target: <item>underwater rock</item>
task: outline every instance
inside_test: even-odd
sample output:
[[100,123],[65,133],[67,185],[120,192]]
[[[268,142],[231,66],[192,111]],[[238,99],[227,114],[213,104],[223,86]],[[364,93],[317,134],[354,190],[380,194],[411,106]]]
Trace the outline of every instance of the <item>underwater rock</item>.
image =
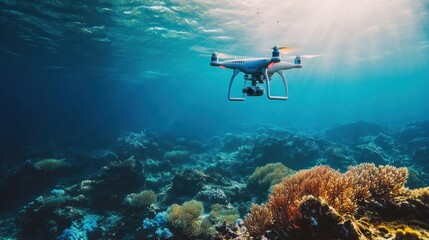
[[429,145],[423,147],[413,150],[413,151],[411,155],[412,162],[419,164],[429,170],[429,164],[428,166],[429,156]]
[[133,158],[111,162],[108,166],[102,168],[102,169],[91,185],[91,189],[88,193],[89,198],[91,199],[92,207],[101,210],[111,210],[121,208],[121,205],[126,195],[127,194],[135,192],[144,186],[145,178],[143,171],[141,162],[137,161]]
[[199,192],[196,196],[196,199],[202,201],[205,205],[210,206],[214,204],[226,204],[229,202],[227,196],[224,191],[220,188],[215,187],[211,186],[210,187],[206,186],[205,186],[203,190]]
[[[74,236],[79,236],[79,239],[101,239],[103,235],[107,238],[116,238],[125,239],[129,235],[133,236],[139,224],[137,219],[140,219],[142,214],[148,214],[143,201],[153,202],[154,194],[150,194],[149,198],[143,193],[141,198],[137,197],[132,198],[132,193],[144,186],[144,177],[140,163],[131,158],[126,160],[110,162],[108,166],[102,168],[99,174],[92,180],[85,180],[78,184],[62,189],[53,189],[50,194],[38,197],[36,200],[27,205],[18,217],[16,221],[21,228],[20,234],[26,238],[35,239],[69,239]],[[98,228],[91,230],[86,228],[85,217],[95,211],[99,211],[103,212],[112,211],[128,216],[123,221],[117,220],[123,218],[119,215],[111,214],[108,216],[98,216],[96,221],[103,223],[102,228]],[[134,207],[128,207],[122,204],[127,195],[131,198],[129,206],[136,206]],[[135,211],[138,207],[140,211]]]
[[356,163],[355,159],[351,156],[352,153],[347,149],[339,147],[333,146],[332,147],[328,147],[324,150],[322,154],[322,158],[317,160],[317,164],[320,165],[328,165],[332,167],[333,168],[338,169],[341,171],[346,171],[349,165],[355,165]]
[[2,214],[15,209],[39,195],[45,192],[55,186],[56,182],[61,179],[62,181],[66,182],[67,178],[71,177],[76,169],[62,166],[63,161],[58,160],[62,165],[60,166],[42,168],[40,165],[37,169],[31,160],[27,160],[14,171],[7,173],[9,174],[2,179],[2,186],[0,186],[0,214]]
[[138,159],[145,159],[148,157],[155,159],[162,159],[164,150],[167,148],[167,144],[163,142],[157,134],[148,130],[144,130],[138,133],[131,132],[123,134],[118,139],[118,148],[122,157],[129,157],[133,156]]
[[193,162],[192,156],[190,152],[189,151],[179,150],[175,150],[171,151],[165,152],[163,158],[168,161],[174,166],[181,165],[191,162]]
[[386,135],[382,133],[381,133],[374,137],[373,141],[376,145],[380,147],[385,151],[392,151],[395,146],[395,142],[392,137]]
[[340,143],[347,145],[352,145],[358,142],[359,138],[367,136],[376,136],[380,134],[380,133],[388,135],[389,131],[386,127],[373,123],[360,121],[360,122],[349,123],[340,125],[336,125],[331,128],[326,130],[324,134],[324,137],[333,142]]
[[429,138],[429,120],[425,120],[423,121],[415,121],[408,124],[400,130],[400,131],[397,135],[397,139],[402,143],[410,147],[412,147],[413,143],[413,140],[421,138]]
[[359,145],[355,147],[355,161],[358,163],[371,162],[375,164],[376,165],[383,165],[388,164],[388,155],[383,152],[383,149],[377,146],[372,142],[369,142],[371,143]]
[[54,195],[41,196],[32,202],[30,202],[16,219],[16,221],[20,227],[20,231],[19,235],[24,238],[35,239],[54,239],[61,234],[62,230],[72,225],[73,222],[82,220],[85,214],[84,211],[74,207],[75,203],[74,199],[70,199],[70,197],[66,195]]
[[143,167],[145,171],[157,173],[155,172],[163,172],[170,171],[172,170],[172,166],[170,162],[169,161],[159,160],[148,158],[145,159],[147,160],[142,161]]
[[175,148],[176,149],[182,149],[190,152],[197,153],[202,153],[208,150],[206,144],[200,141],[196,140],[190,140],[183,138],[179,138],[174,142]]
[[204,171],[210,178],[210,182],[214,183],[212,184],[227,186],[231,184],[231,180],[232,175],[227,169],[214,166],[213,167],[209,167]]
[[240,146],[247,144],[247,142],[251,141],[251,138],[242,134],[240,135],[236,134],[228,133],[224,135],[222,139],[222,144],[221,151],[228,152],[236,151]]
[[255,146],[252,148],[251,157],[254,161],[247,163],[248,167],[265,165],[266,163],[280,162],[293,169],[300,169],[307,168],[314,165],[314,162],[319,158],[321,153],[318,146],[316,139],[300,135],[296,135],[287,139],[267,137],[269,138],[259,139],[255,142]]
[[352,222],[351,220],[347,220],[342,216],[333,208],[329,206],[325,200],[311,196],[307,196],[301,199],[301,203],[300,208],[302,216],[302,229],[299,235],[300,240],[301,239],[360,239],[359,231]]
[[142,161],[142,166],[144,171],[146,175],[146,187],[154,190],[158,190],[170,183],[171,183],[173,176],[172,171],[173,173],[173,167],[169,161],[157,160],[149,158],[145,159],[147,160]]
[[372,213],[372,218],[377,219],[382,219],[385,221],[398,221],[412,223],[424,223],[427,229],[429,229],[429,224],[428,220],[429,212],[429,188],[422,188],[420,189],[410,190],[410,191],[401,196],[397,196],[394,198],[387,201],[383,199],[384,200],[375,199],[366,202],[366,209],[371,209]]
[[406,168],[408,168],[409,176],[407,180],[406,186],[411,189],[415,189],[424,187],[429,185],[429,174],[424,169],[416,167],[417,166],[410,166]]
[[202,190],[204,185],[208,183],[209,177],[203,171],[191,169],[187,169],[178,173],[174,176],[171,188],[169,192],[170,198],[184,197],[188,197],[193,198],[198,192]]

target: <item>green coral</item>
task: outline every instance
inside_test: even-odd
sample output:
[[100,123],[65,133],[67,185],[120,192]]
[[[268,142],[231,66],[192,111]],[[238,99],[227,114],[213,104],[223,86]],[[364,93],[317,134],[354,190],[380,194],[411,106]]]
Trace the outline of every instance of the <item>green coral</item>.
[[128,204],[132,206],[143,207],[148,207],[157,202],[157,196],[154,191],[150,190],[145,190],[141,192],[136,194],[137,193],[132,193],[126,196],[125,201]]
[[234,226],[236,220],[240,218],[240,215],[237,209],[219,204],[214,204],[210,213],[210,217],[217,220],[216,221],[216,222],[221,223],[225,223],[229,226]]
[[291,170],[281,163],[270,163],[264,166],[256,168],[253,174],[249,177],[248,184],[248,189],[258,192],[265,195],[269,188],[274,185],[281,182],[282,179],[295,173],[295,171]]
[[62,167],[66,166],[65,159],[56,159],[53,158],[49,159],[44,159],[34,163],[34,166],[36,169],[50,172],[54,171],[59,168]]
[[188,151],[180,150],[172,150],[174,151],[169,151],[164,153],[164,159],[168,160],[175,163],[181,163],[189,161],[191,156],[190,157],[190,153]]
[[174,204],[170,206],[168,213],[168,222],[175,228],[182,231],[185,235],[190,236],[197,236],[202,234],[200,218],[203,212],[203,205],[200,201],[193,200],[186,202],[182,205]]

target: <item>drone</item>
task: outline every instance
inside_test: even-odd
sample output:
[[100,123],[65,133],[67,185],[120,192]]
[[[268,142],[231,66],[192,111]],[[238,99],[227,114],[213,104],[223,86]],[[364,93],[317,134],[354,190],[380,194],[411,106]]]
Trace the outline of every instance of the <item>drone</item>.
[[[266,81],[267,97],[271,100],[288,100],[288,90],[287,81],[283,71],[295,68],[302,68],[301,59],[299,55],[296,56],[293,63],[281,61],[279,46],[274,46],[273,49],[271,58],[248,58],[219,61],[218,54],[217,52],[212,53],[210,65],[225,68],[233,69],[233,74],[230,80],[228,91],[228,99],[231,101],[245,101],[245,95],[250,96],[262,96],[264,93],[264,87],[257,84],[262,84]],[[270,92],[270,82],[274,73],[278,73],[282,79],[285,91],[285,96],[272,96]],[[240,72],[244,72],[244,88],[242,89],[243,97],[231,97],[231,88],[235,78]],[[251,86],[246,86],[246,81],[251,81]]]

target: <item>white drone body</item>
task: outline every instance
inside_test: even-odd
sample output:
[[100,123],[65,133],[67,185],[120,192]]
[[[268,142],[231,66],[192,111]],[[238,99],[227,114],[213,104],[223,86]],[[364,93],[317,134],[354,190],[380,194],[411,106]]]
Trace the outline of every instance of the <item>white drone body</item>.
[[[229,68],[234,70],[233,74],[230,81],[228,92],[228,99],[231,101],[245,101],[244,93],[248,96],[262,96],[264,92],[263,86],[257,86],[258,83],[262,84],[266,81],[267,93],[268,98],[272,100],[288,100],[288,92],[287,81],[283,71],[295,68],[302,68],[300,55],[296,56],[294,63],[284,62],[282,63],[278,46],[273,46],[272,58],[256,58],[236,59],[223,61],[219,61],[216,51],[212,55],[210,65],[213,66],[217,66],[223,68]],[[238,98],[230,96],[232,83],[239,72],[244,72],[244,86],[246,85],[246,81],[251,81],[252,86],[243,87],[243,97]],[[282,78],[285,90],[285,96],[272,96],[270,93],[270,83],[273,73],[278,73]]]

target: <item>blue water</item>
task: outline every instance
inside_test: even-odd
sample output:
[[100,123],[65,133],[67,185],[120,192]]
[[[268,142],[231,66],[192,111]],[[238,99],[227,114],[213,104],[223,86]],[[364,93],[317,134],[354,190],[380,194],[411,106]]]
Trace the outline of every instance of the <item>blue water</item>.
[[[429,118],[429,105],[427,101],[429,86],[429,1],[335,1],[198,1],[58,1],[0,0],[0,141],[2,148],[17,152],[20,146],[41,142],[52,142],[59,145],[90,145],[105,144],[116,138],[121,131],[132,131],[147,128],[166,133],[201,136],[229,131],[239,131],[243,126],[264,125],[285,128],[293,126],[308,129],[322,129],[336,124],[363,120],[391,126],[402,125],[411,121]],[[286,101],[269,101],[266,96],[249,98],[244,102],[228,102],[227,89],[232,70],[209,67],[211,51],[237,56],[256,57],[270,57],[270,48],[275,45],[294,47],[293,53],[282,54],[283,60],[288,61],[297,54],[321,56],[303,60],[303,68],[286,71],[290,99]],[[273,80],[274,93],[282,94],[279,76]],[[240,95],[242,73],[233,89]]]

